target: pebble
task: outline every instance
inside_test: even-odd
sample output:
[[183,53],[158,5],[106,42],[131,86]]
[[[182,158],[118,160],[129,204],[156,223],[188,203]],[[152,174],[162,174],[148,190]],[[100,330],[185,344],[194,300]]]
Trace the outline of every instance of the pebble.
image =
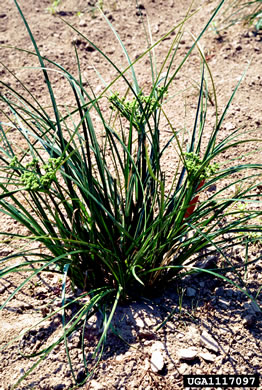
[[115,50],[116,50],[114,46],[110,46],[107,50],[107,54],[110,54],[108,55],[112,54],[111,55],[114,54]]
[[87,25],[86,21],[82,19],[81,19],[79,23],[79,27],[86,27]]
[[136,317],[138,318],[135,318],[136,326],[139,328],[144,328],[145,326],[144,322],[140,317]]
[[91,380],[90,385],[90,389],[93,390],[103,390],[106,388],[103,385],[95,380]]
[[186,363],[183,363],[178,369],[178,370],[181,376],[182,375],[183,375],[187,373],[189,367],[188,366]]
[[190,361],[195,359],[196,358],[198,354],[198,350],[194,347],[188,347],[190,348],[179,349],[177,353],[180,360],[186,360]]
[[218,189],[217,188],[216,184],[214,184],[210,186],[207,188],[208,193],[209,192],[214,192]]
[[154,343],[151,348],[151,353],[152,353],[150,362],[151,370],[156,373],[162,371],[165,365],[164,358],[163,349],[164,351],[164,344],[161,342],[158,341]]
[[59,384],[55,386],[54,385],[54,390],[63,390],[65,388],[64,384]]
[[205,330],[204,330],[201,335],[200,341],[202,345],[203,345],[208,349],[217,352],[219,351],[219,346],[215,339]]
[[206,269],[210,268],[214,268],[215,267],[217,258],[214,256],[207,256],[205,259],[199,262],[197,262],[196,266],[199,268]]
[[96,49],[91,45],[86,45],[85,48],[86,51],[89,52],[94,52]]
[[226,296],[232,298],[234,294],[234,291],[231,289],[227,289],[225,292]]
[[206,361],[209,362],[214,362],[216,358],[217,357],[208,352],[204,353],[206,352],[202,352],[198,355]]
[[225,292],[225,289],[221,287],[219,287],[215,289],[216,296],[217,295],[223,296]]
[[156,326],[157,324],[157,319],[154,317],[152,316],[148,317],[150,316],[145,316],[144,321],[145,324],[149,327]]
[[123,354],[119,354],[121,355],[116,356],[115,360],[118,362],[120,362],[124,359],[124,355]]
[[196,296],[196,290],[194,288],[188,287],[187,288],[186,293],[188,297],[192,297]]
[[1,294],[5,291],[7,287],[5,286],[1,286],[0,289],[0,294]]
[[247,301],[245,304],[244,302],[244,307],[249,313],[250,314],[256,314],[261,312],[261,311],[257,304],[253,302],[248,303]]
[[140,330],[137,334],[140,340],[146,340],[150,341],[156,339],[156,334],[153,332],[152,331]]
[[195,345],[199,343],[199,338],[200,336],[199,331],[197,327],[193,325],[189,326],[185,335],[184,334],[185,339],[189,341],[193,340]]
[[57,361],[59,357],[59,354],[52,352],[53,353],[49,354],[48,358],[52,361]]
[[238,51],[241,51],[242,49],[242,47],[239,43],[236,47],[237,52]]
[[225,129],[229,131],[230,130],[231,130],[235,129],[235,125],[230,122],[229,122],[227,123],[226,123],[224,127],[225,127]]
[[151,353],[153,353],[155,351],[164,350],[165,348],[163,343],[159,341],[158,341],[154,342],[154,343],[151,348]]
[[153,33],[157,34],[159,31],[159,25],[158,24],[156,25],[155,26],[153,30]]
[[230,302],[224,299],[220,298],[219,300],[218,298],[218,302],[219,306],[225,309],[229,308],[230,304]]
[[66,389],[71,389],[73,385],[71,380],[67,379],[68,380],[63,380],[63,383],[65,387],[63,388]]
[[87,374],[86,374],[85,370],[82,370],[78,372],[77,377],[77,379],[76,377],[78,383],[80,383],[85,379]]
[[163,369],[165,364],[164,362],[164,358],[163,354],[160,350],[156,350],[155,352],[154,350],[151,356],[151,362],[150,360],[151,366],[151,370],[156,373],[159,372],[161,372]]
[[252,301],[250,304],[252,308],[252,310],[256,313],[261,313],[262,312],[258,305],[256,305],[258,304]]
[[251,327],[255,322],[255,318],[252,314],[248,314],[250,315],[245,316],[243,322],[244,326],[247,328]]

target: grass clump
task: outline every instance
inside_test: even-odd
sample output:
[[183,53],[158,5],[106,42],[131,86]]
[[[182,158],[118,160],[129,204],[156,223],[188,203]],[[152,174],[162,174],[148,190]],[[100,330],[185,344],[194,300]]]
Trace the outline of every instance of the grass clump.
[[221,31],[237,24],[242,23],[249,25],[254,25],[256,33],[262,30],[262,0],[253,0],[249,1],[245,0],[232,0],[227,3],[227,6],[222,14],[221,19],[221,25],[217,27],[214,26],[216,30]]
[[[125,70],[120,70],[108,57],[86,38],[115,69],[119,74],[105,89],[100,96],[95,96],[93,89],[83,85],[80,65],[78,60],[78,79],[60,65],[41,56],[37,44],[20,8],[15,0],[36,51],[30,54],[38,58],[49,93],[52,112],[32,96],[32,101],[1,81],[9,93],[0,96],[10,115],[3,109],[7,120],[0,122],[1,140],[1,154],[0,211],[27,228],[30,233],[22,236],[5,232],[0,234],[33,242],[39,241],[47,251],[23,250],[14,256],[24,258],[19,265],[11,266],[9,257],[2,259],[0,277],[25,269],[30,275],[9,297],[2,307],[36,275],[45,272],[59,272],[63,281],[61,300],[64,336],[40,352],[40,362],[59,342],[66,341],[75,329],[84,329],[93,313],[100,311],[104,317],[102,334],[95,350],[97,356],[102,350],[117,304],[164,288],[183,270],[185,262],[189,267],[203,248],[209,253],[218,252],[226,258],[225,252],[245,231],[259,232],[261,227],[254,222],[261,212],[251,210],[244,214],[232,208],[236,202],[253,200],[256,185],[248,182],[261,179],[261,164],[243,164],[226,167],[218,165],[218,158],[229,149],[242,143],[237,131],[217,141],[225,115],[238,86],[234,91],[227,106],[214,125],[207,142],[203,142],[208,104],[207,74],[209,69],[202,56],[199,94],[194,124],[186,142],[184,128],[175,131],[166,113],[167,93],[176,76],[222,5],[223,0],[180,64],[176,66],[174,60],[186,19],[170,32],[177,31],[160,71],[156,72],[151,52],[168,34],[146,51],[151,61],[152,77],[151,90],[146,95],[139,85],[134,67],[119,36],[108,22],[120,43],[129,63]],[[49,76],[49,65],[54,66],[69,82],[75,102],[74,108],[58,105]],[[167,179],[162,161],[172,146],[176,164],[170,183]],[[66,280],[81,291],[81,295],[71,302],[66,299]],[[252,170],[242,180],[243,184],[236,195],[229,197],[230,188],[239,182],[235,174]],[[65,314],[67,308],[78,301],[80,307],[68,323]],[[11,140],[14,130],[27,146],[20,150]],[[114,86],[120,78],[125,86],[127,92],[121,97],[119,92],[113,92]],[[161,130],[163,122],[170,128],[171,137],[164,143]],[[217,190],[206,199],[198,200],[211,185],[217,185]],[[102,99],[106,95],[108,103],[108,111],[105,116],[101,109]],[[85,341],[82,336],[82,346],[86,375],[90,375],[84,353]],[[225,238],[227,233],[231,235],[231,240]],[[131,70],[131,81],[127,75]],[[31,373],[31,368],[23,377]]]

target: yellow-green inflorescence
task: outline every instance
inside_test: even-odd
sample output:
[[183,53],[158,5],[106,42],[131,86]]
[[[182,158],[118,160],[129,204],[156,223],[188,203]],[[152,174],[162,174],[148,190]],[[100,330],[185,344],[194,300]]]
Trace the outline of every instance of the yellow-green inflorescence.
[[[142,118],[149,118],[154,111],[161,106],[160,102],[157,98],[152,95],[146,96],[140,91],[137,96],[130,101],[125,98],[120,98],[118,93],[113,94],[109,97],[109,101],[113,104],[110,107],[112,110],[117,109],[119,110],[121,114],[129,120],[132,118],[134,125],[138,126]],[[159,96],[163,95],[162,96],[167,94],[165,87],[160,87],[155,90]]]
[[[56,174],[59,167],[61,163],[61,158],[49,158],[47,163],[40,166],[38,159],[34,158],[30,162],[26,164],[22,174],[20,178],[21,183],[24,185],[27,190],[36,191],[49,189],[51,184],[56,178]],[[15,168],[22,168],[18,166],[18,160],[16,156],[12,158],[10,163],[10,167]]]
[[200,169],[203,164],[203,162],[200,157],[196,154],[192,152],[185,154],[185,162],[189,177],[193,179],[193,181],[195,177],[197,177],[201,180],[207,179],[208,178],[215,174],[219,168],[219,164],[215,163],[209,164],[203,168],[202,172],[198,175]]

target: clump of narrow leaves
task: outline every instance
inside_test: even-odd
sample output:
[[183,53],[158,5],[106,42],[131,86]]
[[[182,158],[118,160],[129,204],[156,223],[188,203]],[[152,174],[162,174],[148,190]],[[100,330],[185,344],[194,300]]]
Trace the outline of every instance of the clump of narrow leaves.
[[254,25],[256,33],[262,29],[262,0],[250,0],[252,1],[244,0],[232,0],[228,2],[223,13],[221,24],[219,30],[225,29],[231,26],[233,26],[241,22],[250,25]]
[[[60,65],[41,56],[36,42],[19,6],[14,0],[30,36],[37,56],[48,88],[53,115],[34,98],[30,100],[6,84],[0,83],[12,93],[0,95],[2,102],[8,110],[1,113],[8,118],[0,123],[1,139],[1,155],[0,210],[27,228],[30,233],[16,238],[41,242],[46,251],[23,250],[15,255],[23,259],[19,265],[9,266],[10,257],[2,259],[0,277],[23,269],[29,273],[26,283],[41,272],[59,272],[63,280],[61,302],[64,336],[40,353],[40,361],[60,342],[64,340],[77,328],[84,330],[89,318],[98,310],[104,314],[103,331],[95,352],[101,351],[116,308],[119,302],[165,288],[183,269],[184,265],[192,265],[202,248],[208,253],[218,252],[227,259],[225,252],[247,231],[257,233],[261,228],[255,221],[261,212],[249,210],[244,215],[234,207],[236,203],[254,199],[255,181],[261,180],[261,164],[219,165],[220,156],[231,147],[242,143],[236,131],[217,141],[226,112],[238,86],[234,91],[227,106],[214,125],[207,142],[203,142],[208,103],[208,95],[206,75],[209,70],[202,55],[202,72],[195,120],[188,141],[184,143],[184,129],[174,130],[166,113],[167,93],[176,76],[223,3],[221,3],[181,63],[175,67],[174,60],[186,19],[172,30],[178,30],[159,72],[155,72],[151,54],[152,86],[146,95],[139,86],[133,66],[123,45],[113,27],[109,24],[119,41],[129,62],[128,69],[121,70],[85,37],[118,72],[118,77],[109,84],[100,96],[96,96],[91,88],[84,87],[78,62],[79,77],[75,78]],[[62,73],[70,85],[76,106],[70,109],[56,101],[48,70],[50,64]],[[172,146],[177,166],[169,183],[162,162]],[[67,302],[65,288],[67,279],[83,293],[72,302]],[[67,324],[64,310],[77,301],[81,307]],[[127,94],[122,97],[119,92],[112,92],[115,83],[120,77],[127,88]],[[100,107],[103,95],[108,97],[108,107],[112,114],[109,119],[104,116]],[[161,125],[163,120],[169,125],[171,136],[164,143],[161,137]],[[14,130],[28,146],[20,150],[11,140]],[[244,171],[248,172],[241,180],[243,184],[237,194],[230,190],[239,182],[235,175]],[[211,185],[218,189],[206,198],[202,196]],[[24,281],[4,303],[1,308],[25,285]],[[153,44],[144,54],[150,54],[157,44]],[[87,378],[90,373],[84,358]],[[126,76],[131,69],[132,81]],[[82,347],[84,355],[85,340],[83,336]],[[226,237],[227,233],[231,235],[230,241]],[[0,233],[11,236],[7,231]]]

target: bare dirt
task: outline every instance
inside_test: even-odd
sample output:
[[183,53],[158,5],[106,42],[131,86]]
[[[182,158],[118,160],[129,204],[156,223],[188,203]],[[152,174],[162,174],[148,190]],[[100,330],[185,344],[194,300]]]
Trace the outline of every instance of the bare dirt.
[[[113,324],[126,342],[110,332],[104,354],[90,381],[83,385],[81,389],[144,389],[183,389],[183,374],[247,374],[262,373],[261,314],[244,293],[227,283],[203,275],[190,277],[176,283],[163,295],[152,300],[144,299],[119,308]],[[63,0],[59,6],[57,16],[50,14],[47,9],[50,5],[49,0],[35,1],[21,0],[20,5],[38,44],[41,54],[59,63],[74,75],[78,75],[73,43],[77,46],[85,83],[90,83],[97,94],[104,89],[93,66],[107,83],[116,75],[115,70],[97,52],[62,21],[59,16],[77,28],[101,49],[122,69],[127,65],[126,58],[108,25],[99,12],[93,10],[94,1]],[[262,115],[261,98],[262,76],[262,34],[254,34],[253,27],[238,25],[218,34],[209,29],[201,41],[202,46],[211,69],[217,89],[218,104],[221,112],[244,71],[249,67],[229,110],[223,128],[223,136],[241,125],[246,133],[252,130],[255,135],[261,138]],[[23,355],[39,351],[61,335],[61,314],[48,319],[44,318],[60,304],[61,282],[59,278],[47,275],[36,279],[19,292],[7,305],[1,313],[0,322],[1,327],[0,342],[1,347],[35,323],[45,319],[41,324],[1,352],[0,369],[0,390],[9,389],[35,362],[36,358],[26,359]],[[142,54],[147,46],[141,20],[141,13],[148,16],[154,42],[173,28],[185,15],[191,0],[168,0],[164,1],[144,0],[137,8],[135,1],[123,0],[118,1],[108,0],[103,5],[104,12],[123,40],[132,60]],[[9,0],[0,5],[0,23],[1,63],[14,71],[16,75],[44,105],[50,105],[46,87],[39,70],[31,67],[38,66],[37,61],[26,53],[8,48],[9,45],[29,50],[34,49],[13,1]],[[198,98],[195,86],[200,84],[201,72],[199,53],[195,50],[174,82],[173,92],[181,91],[169,112],[169,117],[176,129],[182,126],[192,127]],[[17,387],[22,390],[31,389],[55,390],[72,388],[74,384],[64,346],[57,346],[51,354]],[[178,61],[184,56],[192,44],[192,35],[197,36],[209,18],[218,1],[198,0],[194,9],[201,6],[200,11],[187,22],[178,53]],[[245,287],[255,297],[258,292],[257,303],[261,306],[262,260],[240,272],[245,281]],[[258,145],[253,143],[234,149],[233,154],[222,156],[226,159],[240,158],[244,162],[262,162],[261,152]],[[81,381],[84,376],[79,333],[75,332],[70,338],[71,357],[77,380]],[[253,245],[246,254],[245,246],[241,243],[230,252],[232,262],[243,262],[247,254],[250,261],[261,254],[261,244]],[[22,273],[3,278],[0,282],[1,304],[25,277]],[[96,318],[88,328],[87,341],[88,359],[90,359],[101,330],[100,318]],[[55,74],[52,77],[57,98],[70,104],[69,85],[62,76]],[[145,89],[150,86],[150,66],[148,61],[143,59],[137,63],[136,68],[140,83]],[[23,228],[13,222],[6,215],[0,215],[1,231],[23,232]],[[157,63],[159,68],[172,42],[172,34],[156,48]],[[1,80],[22,91],[20,83],[10,75],[4,66],[0,65]],[[164,359],[164,367],[156,373],[150,361],[155,349]],[[13,253],[15,243],[1,243],[1,258]],[[209,117],[207,123],[210,128],[214,125],[214,112],[211,95]],[[170,313],[174,314],[160,330],[155,330]],[[174,168],[171,155],[166,164],[171,175]],[[222,260],[215,256],[206,260],[214,265]],[[227,275],[233,280],[238,281],[234,275]],[[211,337],[211,342],[204,342]]]

